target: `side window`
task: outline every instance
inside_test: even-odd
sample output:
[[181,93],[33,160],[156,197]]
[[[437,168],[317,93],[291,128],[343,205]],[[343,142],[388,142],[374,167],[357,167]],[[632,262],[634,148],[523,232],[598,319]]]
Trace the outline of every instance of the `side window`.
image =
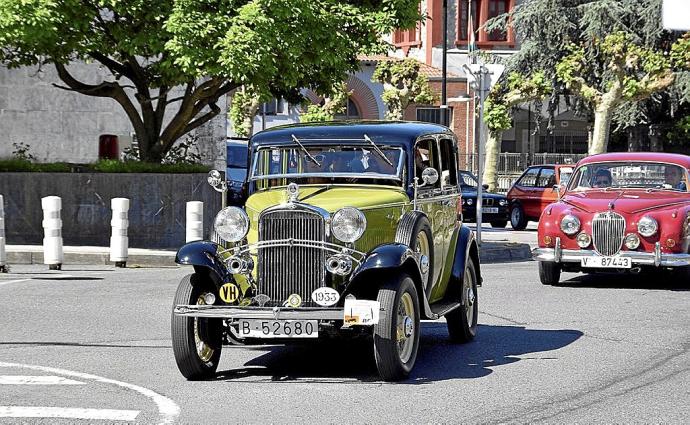
[[539,170],[538,166],[533,168],[529,168],[518,181],[516,184],[523,187],[535,187]]
[[542,168],[538,178],[536,186],[542,188],[548,188],[553,187],[556,183],[555,170],[552,168]]
[[440,181],[441,180],[443,189],[456,188],[457,190],[457,163],[454,149],[453,148],[453,140],[449,139],[444,139],[440,141],[441,165]]
[[439,180],[434,185],[424,186],[423,190],[440,188],[441,174],[438,162],[438,157],[437,146],[435,140],[428,139],[419,141],[415,146],[414,152],[415,158],[414,157],[415,165],[415,176],[419,179],[420,183],[422,182],[421,177],[424,169],[430,167],[435,168],[439,173]]

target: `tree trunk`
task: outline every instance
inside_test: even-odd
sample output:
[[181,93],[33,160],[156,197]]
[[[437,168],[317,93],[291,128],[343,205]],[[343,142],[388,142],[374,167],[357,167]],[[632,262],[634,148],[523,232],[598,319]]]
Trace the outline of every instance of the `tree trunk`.
[[260,104],[258,95],[252,99],[251,103],[247,109],[247,113],[243,119],[241,126],[245,136],[243,137],[251,137],[253,134],[254,119],[258,111]]
[[485,161],[483,177],[483,183],[488,185],[488,191],[495,191],[498,186],[498,168],[502,136],[502,132],[490,131],[489,130],[485,150]]
[[607,152],[609,137],[609,131],[613,110],[613,106],[601,105],[596,107],[594,115],[594,122],[592,140],[589,152],[589,155],[593,155]]

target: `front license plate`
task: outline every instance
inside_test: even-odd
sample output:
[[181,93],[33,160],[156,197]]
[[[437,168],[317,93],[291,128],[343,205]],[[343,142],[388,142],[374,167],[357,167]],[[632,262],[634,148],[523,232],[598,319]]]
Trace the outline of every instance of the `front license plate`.
[[498,213],[498,208],[496,207],[482,207],[482,213]]
[[607,268],[622,269],[620,268],[628,269],[632,267],[631,258],[618,257],[614,256],[615,257],[597,257],[581,258],[581,266],[588,268]]
[[264,338],[318,338],[318,320],[254,320],[248,319],[246,320],[239,320],[239,337]]

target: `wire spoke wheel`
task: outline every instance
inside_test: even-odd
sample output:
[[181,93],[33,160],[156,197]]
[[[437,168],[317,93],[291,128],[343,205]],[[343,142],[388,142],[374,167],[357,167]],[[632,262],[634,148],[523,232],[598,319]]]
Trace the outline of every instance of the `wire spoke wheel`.
[[411,297],[409,293],[404,293],[400,299],[397,318],[397,329],[398,353],[401,361],[404,363],[408,362],[411,356],[414,343],[412,337],[415,331],[416,331],[414,321],[415,308]]
[[[209,362],[213,356],[215,350],[210,346],[202,339],[200,331],[200,318],[194,318],[194,337],[197,354],[202,362]],[[205,292],[198,297],[196,305],[206,305],[204,300]]]

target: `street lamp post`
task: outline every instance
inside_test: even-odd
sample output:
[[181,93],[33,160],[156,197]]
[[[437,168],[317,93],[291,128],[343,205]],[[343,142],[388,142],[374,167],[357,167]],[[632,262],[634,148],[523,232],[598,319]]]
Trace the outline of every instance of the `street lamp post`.
[[447,33],[448,7],[447,0],[443,0],[442,11],[443,18],[442,29],[443,35],[442,58],[442,73],[441,96],[441,124],[447,126],[449,125],[448,118],[447,91]]

